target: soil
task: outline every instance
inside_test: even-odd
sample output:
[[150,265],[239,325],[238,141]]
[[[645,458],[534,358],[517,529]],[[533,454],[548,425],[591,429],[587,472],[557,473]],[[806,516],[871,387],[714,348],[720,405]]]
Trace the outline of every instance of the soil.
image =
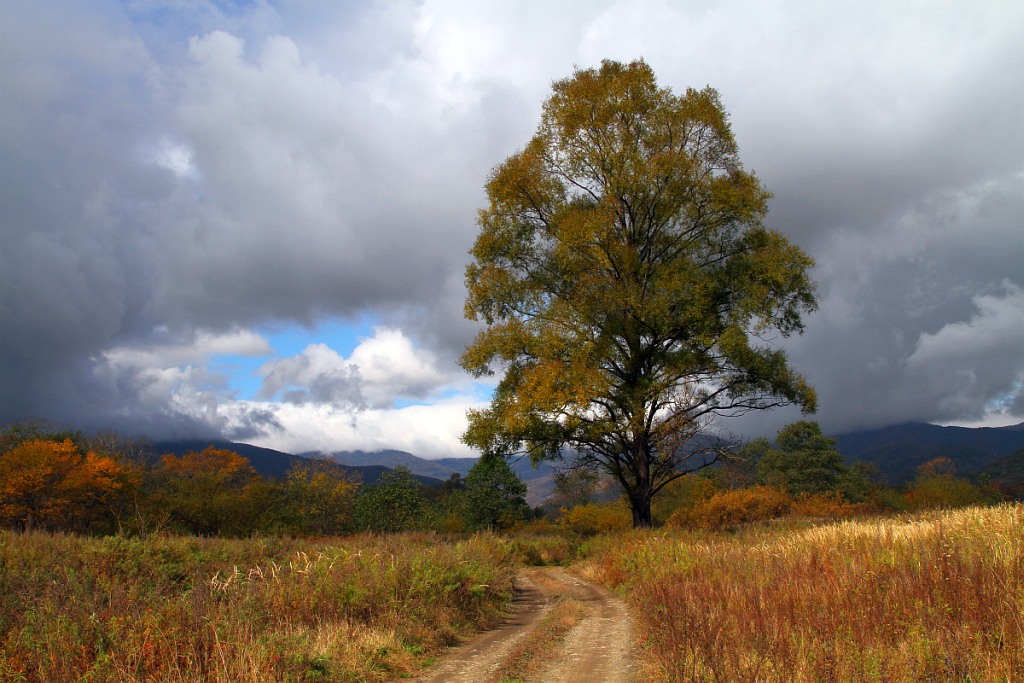
[[549,663],[527,681],[549,683],[628,683],[634,680],[629,615],[623,602],[610,591],[572,575],[559,568],[534,568],[521,574],[516,583],[516,591],[510,616],[497,627],[450,651],[434,666],[416,681],[420,683],[479,683],[494,679],[497,671],[505,664],[516,645],[526,638],[549,610],[556,599],[568,597],[584,605],[585,615],[558,645],[559,652],[550,654]]

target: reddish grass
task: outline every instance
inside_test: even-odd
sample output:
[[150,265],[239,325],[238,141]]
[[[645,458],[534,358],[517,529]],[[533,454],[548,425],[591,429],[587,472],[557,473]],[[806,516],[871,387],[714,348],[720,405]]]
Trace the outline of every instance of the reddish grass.
[[594,575],[627,591],[636,616],[648,681],[1011,681],[1024,679],[1024,507],[1020,504],[942,512],[884,520],[845,522],[793,531],[781,526],[747,531],[736,536],[699,536],[695,533],[635,534],[609,542],[592,558],[589,568]]

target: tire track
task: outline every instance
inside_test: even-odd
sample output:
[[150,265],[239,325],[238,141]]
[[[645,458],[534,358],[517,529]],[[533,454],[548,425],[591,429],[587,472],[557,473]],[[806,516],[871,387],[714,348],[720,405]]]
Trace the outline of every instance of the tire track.
[[513,648],[531,633],[551,607],[555,598],[576,600],[584,607],[585,615],[565,637],[557,653],[551,653],[549,664],[528,680],[547,683],[627,683],[633,680],[633,667],[630,652],[630,622],[627,610],[621,600],[610,591],[571,575],[559,568],[535,568],[523,572],[517,579],[512,613],[501,625],[450,651],[429,671],[414,681],[421,683],[481,683],[495,678],[497,672],[507,664]]

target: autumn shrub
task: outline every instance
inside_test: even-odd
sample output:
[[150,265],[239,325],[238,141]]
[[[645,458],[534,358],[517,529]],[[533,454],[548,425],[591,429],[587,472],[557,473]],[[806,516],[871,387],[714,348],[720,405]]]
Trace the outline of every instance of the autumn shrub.
[[751,487],[718,493],[688,510],[682,509],[669,518],[667,524],[671,527],[690,527],[712,530],[733,529],[742,524],[770,520],[786,514],[792,510],[794,504],[793,500],[786,492],[776,488],[764,486]]
[[581,544],[581,537],[575,534],[565,534],[561,527],[547,518],[543,518],[517,527],[510,531],[507,536],[524,564],[530,566],[566,565],[576,558]]
[[247,541],[191,537],[131,538],[122,537],[90,538],[57,534],[0,532],[0,681],[272,681],[297,680],[382,681],[410,675],[429,657],[473,629],[492,623],[510,598],[517,563],[511,543],[492,535],[478,535],[456,542],[428,534],[352,538],[325,543],[279,538]]
[[981,489],[968,480],[948,475],[937,475],[925,477],[918,477],[910,486],[906,495],[908,506],[912,509],[943,508],[953,508],[970,506],[982,502],[983,496]]
[[591,536],[602,533],[607,533],[624,530],[632,527],[632,515],[626,502],[621,500],[609,503],[590,503],[562,509],[559,524],[563,530],[583,536]]
[[796,497],[789,512],[794,515],[804,517],[830,519],[843,519],[865,514],[874,509],[869,503],[851,503],[845,500],[841,492],[835,491],[829,493],[809,494]]
[[718,486],[715,480],[708,476],[696,475],[687,475],[679,478],[671,482],[659,492],[652,502],[652,515],[656,523],[664,523],[677,511],[688,511],[715,495],[718,491]]
[[595,543],[582,569],[626,593],[635,619],[640,681],[745,681],[810,683],[820,681],[871,681],[899,683],[917,681],[1024,681],[1024,504],[992,506],[814,525],[795,531],[772,525],[749,526],[734,534],[688,531],[620,534],[612,544]]

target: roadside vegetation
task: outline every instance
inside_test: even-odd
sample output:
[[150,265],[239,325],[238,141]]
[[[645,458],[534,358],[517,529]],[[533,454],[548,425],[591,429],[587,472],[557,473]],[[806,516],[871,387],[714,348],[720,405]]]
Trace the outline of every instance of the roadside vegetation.
[[[781,430],[775,442],[754,441],[733,458],[666,484],[651,508],[656,530],[634,530],[631,506],[590,469],[564,472],[557,478],[557,508],[539,520],[523,500],[525,488],[501,457],[482,458],[465,479],[455,476],[438,489],[426,490],[401,468],[364,487],[328,464],[313,462],[294,468],[284,479],[264,479],[238,454],[216,448],[146,459],[125,440],[11,428],[0,435],[0,678],[6,681],[381,681],[416,675],[448,646],[499,620],[513,593],[513,579],[524,565],[559,565],[620,591],[632,608],[641,680],[660,681],[1003,681],[1024,679],[1024,504],[1010,500],[997,482],[965,480],[945,457],[922,464],[913,480],[898,488],[885,485],[863,464],[846,464],[815,423],[804,421]],[[501,675],[514,680],[542,668],[583,613],[566,599],[505,663]]]
[[451,541],[433,535],[357,536],[318,542],[277,538],[243,540],[166,536],[143,539],[118,536],[99,538],[40,532],[0,532],[0,681],[283,681],[287,680],[384,681],[411,674],[460,637],[494,622],[510,599],[517,566],[510,543],[488,533]]
[[1010,681],[1024,678],[1024,506],[1018,503],[817,524],[795,518],[780,523],[748,526],[731,533],[685,530],[609,535],[592,540],[581,572],[618,589],[628,598],[634,616],[642,681]]

